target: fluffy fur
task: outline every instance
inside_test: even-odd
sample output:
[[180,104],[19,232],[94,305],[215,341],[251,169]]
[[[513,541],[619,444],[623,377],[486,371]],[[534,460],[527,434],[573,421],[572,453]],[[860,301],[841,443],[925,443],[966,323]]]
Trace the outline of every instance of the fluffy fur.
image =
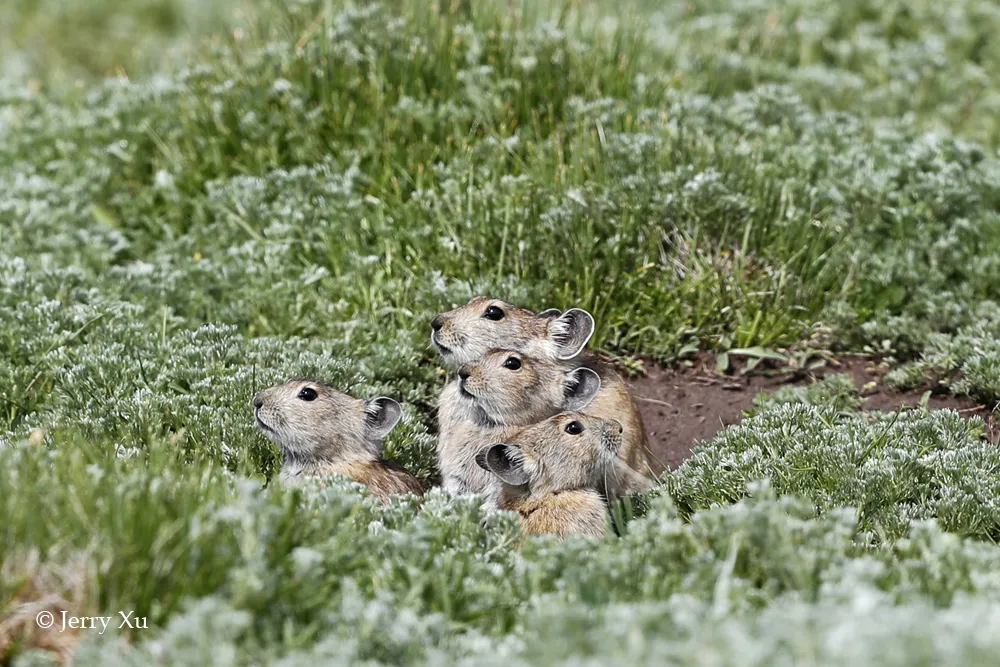
[[259,392],[253,401],[256,422],[270,440],[280,447],[285,457],[279,478],[282,483],[293,484],[305,477],[341,475],[366,485],[374,496],[385,502],[393,494],[423,494],[419,482],[399,465],[381,458],[383,438],[398,424],[402,414],[399,404],[395,400],[383,397],[367,400],[355,399],[322,384],[308,380],[294,380]]
[[539,423],[521,428],[505,442],[485,447],[476,457],[476,465],[496,476],[501,484],[498,504],[503,509],[519,512],[523,530],[530,533],[575,534],[598,537],[606,533],[607,513],[604,499],[598,491],[604,485],[615,464],[622,441],[622,425],[615,420],[604,420],[580,413],[562,413]]
[[[535,423],[565,410],[581,409],[587,405],[599,389],[600,379],[595,372],[585,369],[565,371],[557,364],[508,350],[491,350],[479,361],[462,365],[457,378],[446,387],[440,400],[439,419],[438,459],[445,489],[452,493],[478,493],[486,495],[488,505],[495,506],[499,493],[499,486],[495,478],[485,473],[475,462],[475,457],[485,446],[498,443],[516,431],[516,427]],[[505,367],[510,360],[517,360],[517,369]]]
[[[461,368],[463,364],[478,362],[496,349],[513,350],[539,361],[547,361],[562,375],[585,368],[597,373],[601,381],[600,389],[586,408],[588,415],[619,420],[624,428],[624,439],[620,457],[625,466],[616,466],[609,490],[616,494],[651,488],[652,484],[645,427],[635,402],[622,378],[609,366],[584,349],[594,330],[594,319],[585,310],[573,308],[564,312],[552,309],[537,314],[497,299],[476,297],[464,305],[435,317],[432,322],[432,341],[447,364]],[[495,423],[504,422],[496,416],[518,402],[522,406],[529,397],[521,394],[502,401],[494,397],[480,403],[479,409],[462,400],[461,377],[454,377],[446,387],[439,398],[439,431],[444,442],[439,444],[439,450],[448,449],[453,434],[465,437],[455,429],[469,420],[488,418]],[[563,409],[578,409],[541,401],[538,414],[552,414]],[[524,419],[515,423],[532,423]]]

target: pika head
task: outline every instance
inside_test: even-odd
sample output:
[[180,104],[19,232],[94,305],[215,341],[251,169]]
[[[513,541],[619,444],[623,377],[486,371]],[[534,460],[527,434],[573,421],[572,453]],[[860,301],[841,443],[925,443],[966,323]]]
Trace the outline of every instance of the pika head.
[[341,393],[324,384],[308,380],[296,379],[259,392],[253,400],[256,422],[270,440],[280,447],[291,458],[300,460],[319,459],[380,458],[383,438],[398,424],[402,414],[400,405],[391,398],[381,397],[367,400],[357,399]]
[[479,360],[463,364],[458,371],[460,396],[474,405],[485,421],[492,424],[521,425],[536,423],[559,412],[583,410],[600,390],[602,380],[596,371],[583,367],[567,371],[559,363],[540,357],[534,357],[512,350],[490,350]]
[[575,308],[562,312],[555,309],[534,313],[497,299],[480,296],[451,311],[435,316],[431,323],[431,340],[446,362],[456,366],[476,360],[492,349],[512,349],[535,356],[557,360],[566,360],[578,356],[594,333],[594,319],[587,311]]
[[562,491],[604,488],[607,476],[611,474],[622,440],[623,426],[615,419],[601,419],[580,413],[561,413],[544,421],[522,429],[506,443],[486,447],[476,456],[476,463],[482,468],[494,474],[506,485],[520,488],[525,495],[537,498]]

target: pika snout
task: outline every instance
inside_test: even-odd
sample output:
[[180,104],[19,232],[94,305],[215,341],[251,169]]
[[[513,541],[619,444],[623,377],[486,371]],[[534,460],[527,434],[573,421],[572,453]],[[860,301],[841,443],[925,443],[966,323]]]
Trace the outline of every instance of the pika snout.
[[274,388],[258,391],[251,402],[254,410],[254,416],[256,424],[271,438],[280,429],[283,422],[283,416],[280,407],[274,404],[273,398]]
[[460,395],[466,398],[475,399],[476,397],[470,390],[470,379],[472,376],[473,372],[469,365],[464,365],[458,370],[459,381],[458,383]]
[[603,434],[602,441],[603,445],[613,453],[617,454],[621,447],[623,440],[624,426],[617,420],[611,419],[604,422]]

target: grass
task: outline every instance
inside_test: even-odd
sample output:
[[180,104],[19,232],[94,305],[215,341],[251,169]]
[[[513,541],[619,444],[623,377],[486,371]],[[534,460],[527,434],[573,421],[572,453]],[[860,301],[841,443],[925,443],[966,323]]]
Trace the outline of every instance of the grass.
[[0,497],[0,660],[42,661],[28,602],[94,615],[134,609],[150,630],[65,638],[82,664],[215,663],[621,663],[650,659],[724,664],[989,664],[996,652],[997,460],[978,423],[942,411],[873,419],[837,381],[760,402],[752,419],[717,436],[636,507],[622,534],[598,545],[530,539],[520,550],[511,516],[480,517],[476,504],[432,494],[422,508],[404,500],[383,509],[343,485],[289,493],[269,484],[278,456],[247,417],[253,391],[293,375],[316,376],[358,396],[391,395],[404,404],[405,419],[386,447],[427,484],[435,478],[433,403],[445,377],[426,341],[431,315],[484,292],[534,308],[585,306],[598,320],[593,345],[619,357],[672,361],[692,350],[753,348],[869,352],[887,361],[899,386],[938,382],[992,406],[1000,399],[996,306],[1000,293],[1000,66],[1000,13],[986,0],[940,3],[695,2],[669,7],[601,2],[220,2],[207,9],[186,0],[144,0],[121,6],[98,2],[6,2],[0,12]]

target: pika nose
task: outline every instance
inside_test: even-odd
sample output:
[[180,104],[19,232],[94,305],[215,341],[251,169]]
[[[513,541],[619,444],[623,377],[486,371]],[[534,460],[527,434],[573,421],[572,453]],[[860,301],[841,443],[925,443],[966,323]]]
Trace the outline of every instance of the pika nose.
[[611,420],[610,429],[611,427],[611,432],[617,435],[621,435],[624,429],[622,424],[616,420]]
[[255,396],[252,402],[254,408],[259,409],[263,406],[264,402],[261,394],[259,393],[255,395]]
[[431,322],[431,326],[433,331],[439,331],[443,327],[444,323],[444,318],[440,315],[436,315]]
[[471,375],[471,371],[468,367],[463,365],[458,372],[459,376],[463,381],[468,379]]

